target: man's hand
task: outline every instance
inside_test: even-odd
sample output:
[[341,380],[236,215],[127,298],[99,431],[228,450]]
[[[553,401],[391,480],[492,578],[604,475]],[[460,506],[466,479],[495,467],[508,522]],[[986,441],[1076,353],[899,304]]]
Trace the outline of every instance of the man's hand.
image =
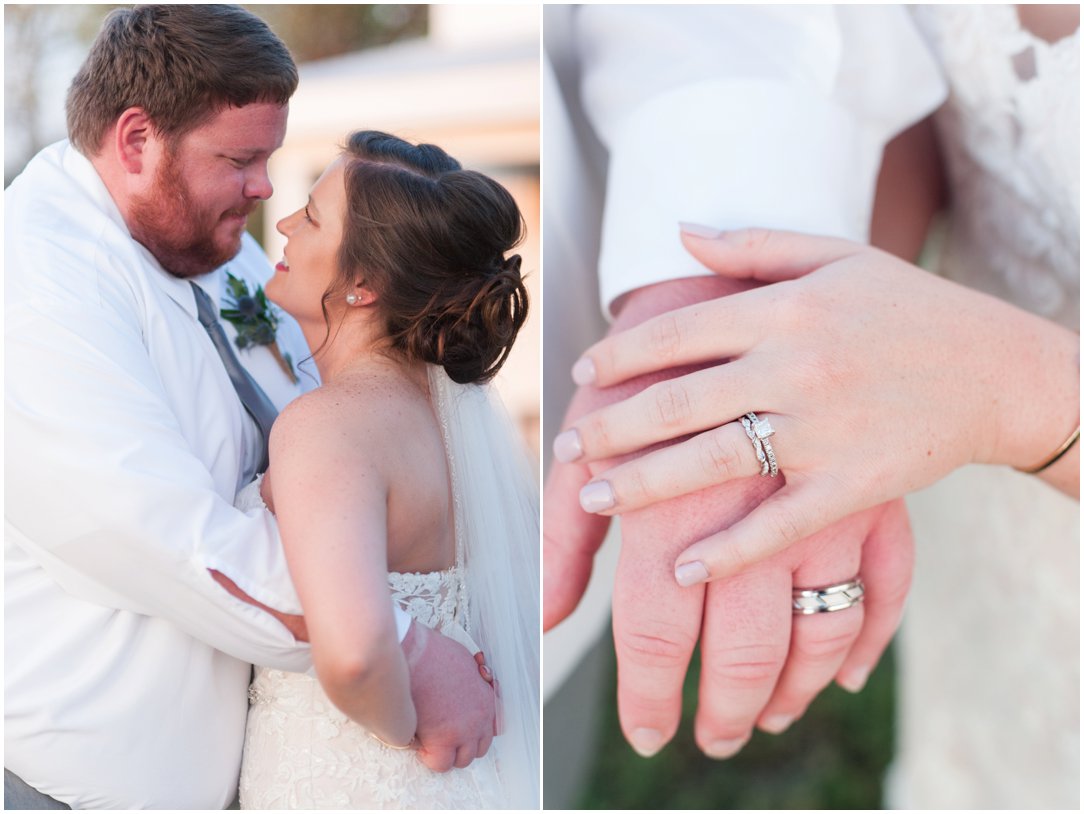
[[309,643],[309,639],[304,616],[287,614],[276,610],[254,599],[237,586],[229,577],[214,569],[208,569],[215,581],[233,596],[245,602],[261,609],[270,614],[287,628],[297,641]]
[[[786,557],[775,557],[736,576],[707,586],[679,587],[673,577],[673,560],[688,543],[739,520],[780,485],[770,479],[747,478],[624,515],[622,549],[614,595],[614,633],[618,664],[618,702],[623,731],[640,754],[652,755],[674,736],[680,717],[682,684],[693,648],[701,641],[703,661],[696,741],[709,756],[726,757],[741,749],[756,724],[769,731],[782,731],[834,676],[846,687],[857,690],[894,632],[910,576],[910,536],[900,506],[864,513],[794,547]],[[608,519],[581,512],[577,491],[596,472],[616,462],[606,461],[588,465],[555,463],[547,483],[545,506],[545,623],[550,628],[572,611],[578,602]],[[739,290],[728,282],[706,278],[662,284],[631,294],[613,330],[620,330],[661,312]],[[840,613],[792,619],[790,601],[791,587],[819,587],[848,579],[861,572],[867,583],[866,604]],[[683,372],[672,370],[605,389],[581,388],[571,403],[566,425],[584,412],[643,389],[654,381]]]
[[463,645],[414,621],[401,645],[407,659],[411,680],[411,692],[417,715],[418,758],[430,769],[443,773],[453,767],[464,768],[473,760],[486,754],[496,732],[497,716],[495,687],[483,676],[488,670]]

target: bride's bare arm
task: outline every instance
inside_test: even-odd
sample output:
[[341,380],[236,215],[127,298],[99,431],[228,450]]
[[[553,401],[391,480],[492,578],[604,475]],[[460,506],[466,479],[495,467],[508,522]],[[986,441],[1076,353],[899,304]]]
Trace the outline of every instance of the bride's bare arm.
[[274,471],[274,503],[288,563],[305,615],[317,676],[333,703],[388,744],[407,745],[415,734],[418,719],[411,698],[408,664],[398,640],[387,588],[386,478],[376,465],[382,438],[356,419],[345,424],[342,406],[334,393],[319,390],[292,403],[277,419],[271,437],[270,453]]

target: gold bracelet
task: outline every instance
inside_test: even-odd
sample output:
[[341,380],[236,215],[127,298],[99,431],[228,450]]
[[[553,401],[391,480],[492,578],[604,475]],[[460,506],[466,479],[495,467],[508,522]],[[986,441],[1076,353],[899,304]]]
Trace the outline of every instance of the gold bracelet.
[[1036,474],[1044,470],[1052,465],[1065,455],[1078,441],[1080,437],[1080,425],[1076,429],[1050,457],[1042,463],[1032,468],[1016,468],[1020,471],[1027,474]]
[[416,735],[413,735],[410,740],[406,745],[399,746],[388,743],[371,731],[367,734],[384,746],[389,749],[400,751],[407,750],[414,748],[416,743]]

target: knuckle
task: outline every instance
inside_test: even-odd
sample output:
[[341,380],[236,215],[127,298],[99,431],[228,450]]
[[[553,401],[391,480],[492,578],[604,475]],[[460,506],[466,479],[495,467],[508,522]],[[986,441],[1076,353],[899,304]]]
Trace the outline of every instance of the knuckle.
[[811,309],[810,297],[800,287],[800,280],[786,280],[771,285],[769,305],[773,322],[781,328],[794,329],[803,329],[811,320],[808,316]]
[[745,249],[755,253],[763,253],[771,250],[777,241],[778,235],[773,230],[759,227],[752,227],[742,230],[741,238],[741,244]]
[[608,340],[598,344],[590,350],[597,371],[600,376],[605,372],[618,373],[621,369],[619,347],[616,341]]
[[612,449],[612,436],[607,418],[604,413],[590,417],[580,424],[579,428],[581,443],[585,453],[592,454],[605,453]]
[[691,401],[687,388],[678,381],[666,381],[651,386],[647,392],[651,401],[651,419],[665,427],[673,427],[682,425],[691,415],[692,411]]
[[664,622],[656,622],[648,624],[640,624],[635,628],[615,630],[615,646],[619,659],[637,667],[674,668],[684,669],[695,643],[692,634],[682,629]]
[[765,518],[771,532],[779,539],[788,546],[804,538],[804,524],[800,513],[791,506],[785,504],[780,505]]
[[783,645],[749,645],[725,649],[704,658],[702,668],[708,681],[720,686],[756,687],[775,682],[782,668],[787,655],[787,647]]
[[649,327],[647,340],[649,352],[657,359],[664,362],[672,360],[678,356],[683,343],[683,331],[678,319],[672,314],[664,314],[654,319]]
[[756,559],[751,552],[746,550],[745,546],[738,544],[723,545],[715,555],[715,561],[712,573],[718,576],[737,574],[743,572],[755,563]]
[[449,771],[453,767],[454,761],[454,752],[448,749],[430,750],[422,759],[426,766],[432,770],[441,773]]
[[655,503],[660,497],[657,489],[642,467],[633,464],[623,476],[615,481],[615,487],[618,493],[624,492],[625,502],[635,505]]
[[698,459],[701,472],[713,480],[729,480],[738,476],[740,469],[740,461],[738,452],[727,435],[719,431],[713,431],[702,436],[698,449]]
[[794,646],[794,656],[806,662],[817,664],[838,661],[848,652],[856,637],[858,630],[856,626],[852,625],[846,631],[829,634],[822,633],[797,637]]

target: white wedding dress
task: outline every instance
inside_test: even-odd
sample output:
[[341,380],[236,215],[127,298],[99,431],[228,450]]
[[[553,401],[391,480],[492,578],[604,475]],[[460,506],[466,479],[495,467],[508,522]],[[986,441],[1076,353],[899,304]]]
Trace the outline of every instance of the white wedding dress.
[[[1079,808],[1079,504],[1035,478],[1004,467],[970,466],[908,499],[917,547],[916,574],[898,644],[900,699],[897,759],[890,778],[888,803],[895,808]],[[922,6],[912,12],[944,69],[951,96],[935,117],[951,183],[952,213],[936,271],[1079,331],[1079,33],[1050,44],[1026,32],[1010,6]]]
[[[382,745],[332,704],[315,678],[309,675],[258,667],[249,692],[250,704],[240,785],[240,800],[242,809],[474,809],[505,808],[494,750],[467,768],[440,774],[428,770],[411,751],[394,750]],[[460,566],[437,573],[389,573],[389,587],[396,602],[415,619],[433,629],[455,624],[465,588]],[[238,500],[259,497],[258,488],[247,487]]]
[[[241,809],[500,809],[538,808],[538,529],[537,486],[522,465],[519,441],[495,395],[486,387],[454,384],[439,368],[430,368],[430,386],[445,442],[452,482],[457,559],[455,567],[434,573],[389,573],[389,594],[414,620],[458,638],[463,630],[482,648],[501,686],[505,730],[486,755],[465,768],[438,774],[426,768],[412,752],[385,747],[332,704],[314,676],[256,667],[251,695],[240,783]],[[246,510],[263,507],[258,481],[239,492],[235,505]]]

